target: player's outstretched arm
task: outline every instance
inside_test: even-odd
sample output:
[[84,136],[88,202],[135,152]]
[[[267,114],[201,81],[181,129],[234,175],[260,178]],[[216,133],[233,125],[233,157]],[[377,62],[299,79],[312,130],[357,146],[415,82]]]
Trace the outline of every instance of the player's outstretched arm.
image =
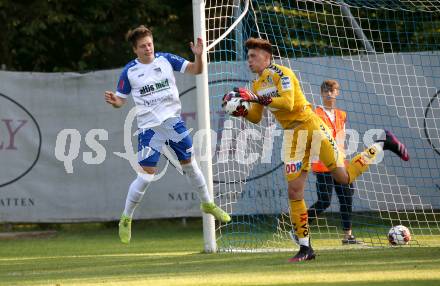
[[124,105],[126,101],[126,99],[120,97],[115,94],[114,92],[110,91],[105,91],[104,95],[105,97],[105,101],[109,104],[111,104],[114,108],[118,108]]
[[195,45],[193,42],[190,42],[190,46],[192,51],[194,54],[195,58],[194,62],[190,62],[187,66],[185,72],[196,75],[202,73],[203,69],[203,64],[202,55],[204,51],[203,41],[199,36]]

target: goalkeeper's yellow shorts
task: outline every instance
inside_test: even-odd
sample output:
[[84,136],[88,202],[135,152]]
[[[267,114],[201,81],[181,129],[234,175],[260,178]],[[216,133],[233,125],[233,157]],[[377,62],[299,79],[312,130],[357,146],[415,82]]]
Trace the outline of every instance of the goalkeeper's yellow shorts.
[[320,160],[330,171],[338,167],[343,167],[345,157],[343,151],[338,149],[336,141],[332,136],[329,128],[318,115],[314,114],[307,121],[301,122],[294,129],[288,130],[284,130],[283,144],[284,162],[284,170],[287,181],[291,181],[297,178],[301,173],[301,171],[310,171],[311,163]]

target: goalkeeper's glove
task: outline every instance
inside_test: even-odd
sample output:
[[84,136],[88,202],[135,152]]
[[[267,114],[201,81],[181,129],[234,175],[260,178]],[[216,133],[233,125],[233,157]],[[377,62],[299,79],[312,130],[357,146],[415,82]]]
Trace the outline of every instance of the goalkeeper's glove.
[[224,105],[227,101],[231,100],[232,96],[233,98],[233,93],[230,92],[230,93],[223,94],[225,95],[222,97],[222,101]]
[[248,113],[248,110],[243,106],[238,106],[235,111],[233,111],[231,115],[235,117],[246,117]]
[[[239,97],[235,97],[240,100],[239,101],[235,100],[231,101],[231,100],[234,96],[233,97],[233,93],[228,93],[223,96],[222,101],[222,108],[224,111],[232,116],[237,117],[245,117],[248,113],[248,111],[245,106],[241,105],[240,101],[244,101]],[[228,104],[230,105],[228,108]]]
[[247,89],[245,88],[241,88],[238,87],[234,88],[234,91],[237,92],[244,101],[255,102],[259,103],[259,104],[267,106],[268,105],[272,102],[272,98],[268,96],[260,96],[256,95]]
[[235,87],[234,90],[234,92],[237,92],[243,100],[253,102],[258,102],[258,96],[253,93],[247,89],[245,88]]

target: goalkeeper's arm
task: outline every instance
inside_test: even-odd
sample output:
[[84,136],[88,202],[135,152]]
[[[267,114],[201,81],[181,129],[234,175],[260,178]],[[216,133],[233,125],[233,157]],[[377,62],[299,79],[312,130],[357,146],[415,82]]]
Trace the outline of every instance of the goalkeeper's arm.
[[292,111],[294,107],[294,79],[290,76],[286,75],[278,79],[278,83],[276,84],[277,92],[279,96],[277,97],[272,97],[272,100],[268,106],[274,108],[282,110]]
[[268,106],[282,110],[292,111],[294,107],[294,96],[293,89],[286,91],[278,91],[279,97],[273,97],[271,98],[272,100]]
[[251,103],[250,110],[249,108],[247,115],[243,118],[245,118],[249,121],[255,124],[257,124],[261,121],[264,108],[264,106],[260,104],[256,103]]
[[246,101],[258,103],[260,105],[267,106],[282,110],[292,111],[294,107],[294,93],[293,88],[285,89],[278,83],[277,90],[279,97],[264,96],[260,96],[250,91],[245,88],[234,88],[234,91],[238,92],[241,98],[242,98]]

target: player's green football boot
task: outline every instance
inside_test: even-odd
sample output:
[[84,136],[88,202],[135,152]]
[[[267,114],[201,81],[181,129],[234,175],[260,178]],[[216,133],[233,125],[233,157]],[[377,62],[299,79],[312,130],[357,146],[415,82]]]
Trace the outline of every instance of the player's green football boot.
[[131,228],[132,218],[129,217],[123,214],[122,215],[119,222],[119,235],[121,242],[127,244],[130,242],[131,236]]
[[227,223],[227,222],[231,221],[231,219],[229,215],[215,204],[214,202],[207,202],[205,203],[201,203],[200,208],[202,212],[206,213],[211,214],[218,220],[223,223]]

